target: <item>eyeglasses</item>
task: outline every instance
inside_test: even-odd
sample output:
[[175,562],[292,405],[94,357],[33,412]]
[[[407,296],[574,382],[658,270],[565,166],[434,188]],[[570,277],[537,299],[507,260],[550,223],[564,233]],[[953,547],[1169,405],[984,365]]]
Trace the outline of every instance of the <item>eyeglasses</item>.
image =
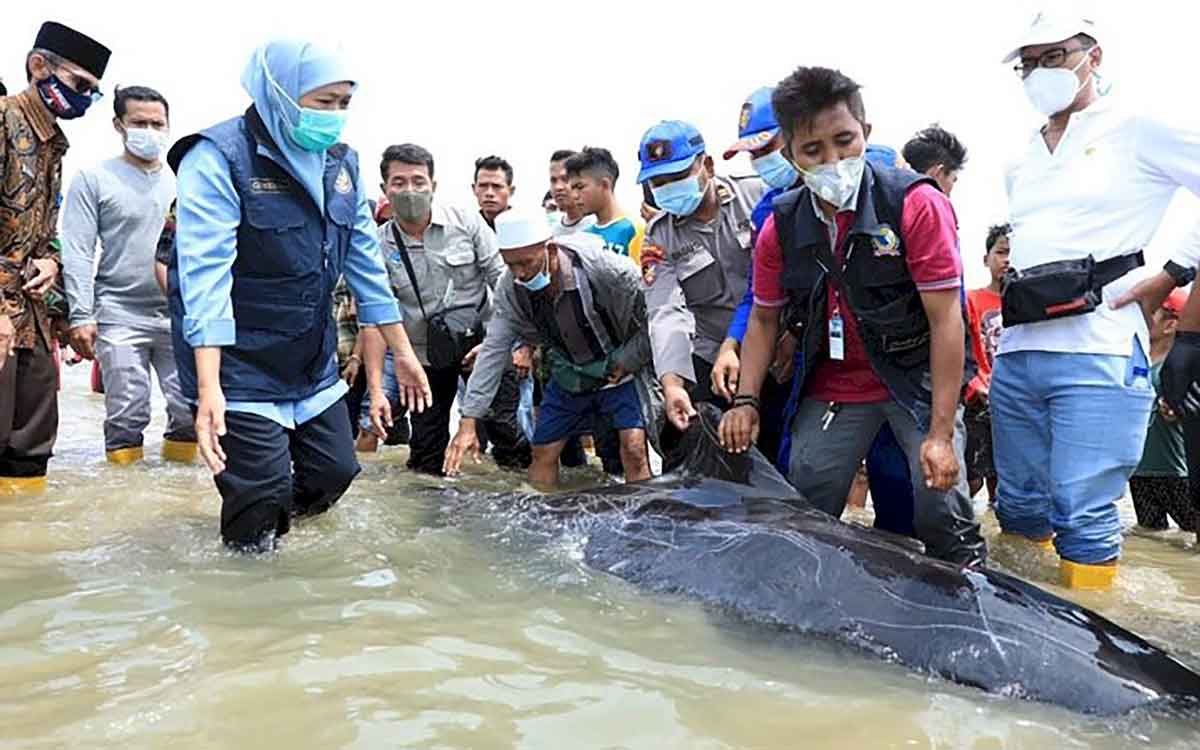
[[1014,74],[1023,79],[1027,77],[1037,68],[1060,68],[1064,63],[1068,56],[1077,52],[1090,50],[1093,46],[1080,46],[1070,49],[1063,47],[1058,47],[1050,49],[1035,57],[1021,57],[1020,64],[1013,66]]
[[78,75],[66,68],[59,67],[54,71],[61,81],[79,95],[90,97],[93,104],[103,98],[103,94],[98,84],[92,84],[85,81]]

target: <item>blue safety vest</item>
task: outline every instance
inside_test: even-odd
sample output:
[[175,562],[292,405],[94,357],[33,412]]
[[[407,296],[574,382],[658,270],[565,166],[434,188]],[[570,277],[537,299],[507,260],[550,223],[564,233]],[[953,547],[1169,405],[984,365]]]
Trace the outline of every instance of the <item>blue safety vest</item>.
[[[246,113],[183,139],[172,148],[168,160],[175,171],[186,152],[202,138],[215,144],[229,164],[233,182],[241,203],[241,221],[237,231],[237,256],[232,268],[232,305],[236,328],[236,344],[222,347],[220,382],[226,398],[232,401],[275,401],[304,399],[337,382],[336,330],[332,312],[332,293],[348,254],[356,215],[358,167],[357,154],[342,143],[327,151],[324,176],[325,210],[323,215],[302,184],[291,175],[253,106]],[[182,337],[184,310],[179,290],[176,254],[169,263],[169,299],[175,351],[182,390],[188,398],[197,398],[197,382],[193,350]]]

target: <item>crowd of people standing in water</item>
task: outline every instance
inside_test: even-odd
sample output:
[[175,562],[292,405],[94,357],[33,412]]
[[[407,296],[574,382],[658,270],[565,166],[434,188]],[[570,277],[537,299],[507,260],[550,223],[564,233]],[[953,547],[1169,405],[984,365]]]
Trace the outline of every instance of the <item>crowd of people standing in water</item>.
[[[142,459],[154,370],[168,405],[163,457],[207,464],[222,500],[220,536],[236,550],[270,551],[294,521],[337,504],[360,470],[354,453],[407,443],[410,470],[449,477],[485,452],[544,488],[556,484],[560,467],[595,461],[631,482],[651,477],[650,451],[674,444],[705,402],[721,409],[720,441],[731,453],[757,446],[813,505],[837,517],[863,481],[869,484],[879,527],[919,539],[927,554],[965,567],[986,564],[986,550],[972,500],[985,486],[1005,535],[1058,552],[1064,586],[1104,590],[1116,575],[1122,531],[1116,505],[1129,485],[1140,525],[1197,531],[1200,449],[1200,296],[1186,292],[1200,258],[1200,228],[1163,264],[1142,253],[1179,186],[1200,195],[1200,129],[1129,111],[1098,82],[1104,39],[1091,20],[1045,12],[1002,57],[1045,121],[1007,172],[1008,222],[960,242],[951,194],[968,152],[959,138],[934,124],[897,150],[870,143],[871,122],[860,86],[843,71],[807,65],[737,104],[737,139],[721,156],[750,155],[754,177],[721,176],[703,134],[685,120],[664,120],[647,128],[638,148],[641,211],[628,213],[614,197],[621,170],[609,149],[554,150],[547,158],[549,190],[538,208],[510,208],[514,169],[498,155],[475,162],[471,208],[440,201],[435,155],[413,142],[390,146],[381,155],[379,200],[356,152],[339,140],[357,85],[340,56],[308,42],[275,40],[252,52],[242,77],[249,109],[172,141],[168,99],[150,87],[123,86],[112,97],[121,154],[80,170],[62,195],[61,162],[68,145],[59,122],[81,117],[99,100],[110,49],[76,30],[48,21],[25,58],[29,87],[0,99],[0,494],[42,490],[57,428],[58,351],[95,361],[107,411],[103,434],[108,461],[129,465]],[[965,289],[962,258],[985,264],[992,280],[984,289]]]

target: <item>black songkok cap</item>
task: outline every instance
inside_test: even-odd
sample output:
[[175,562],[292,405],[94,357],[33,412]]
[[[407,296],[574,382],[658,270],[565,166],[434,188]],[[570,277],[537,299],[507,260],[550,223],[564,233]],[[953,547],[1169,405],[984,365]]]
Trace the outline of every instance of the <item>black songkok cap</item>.
[[43,49],[56,54],[84,69],[98,79],[102,77],[108,63],[111,52],[108,48],[91,38],[64,25],[54,22],[45,22],[39,30],[34,46],[37,49]]

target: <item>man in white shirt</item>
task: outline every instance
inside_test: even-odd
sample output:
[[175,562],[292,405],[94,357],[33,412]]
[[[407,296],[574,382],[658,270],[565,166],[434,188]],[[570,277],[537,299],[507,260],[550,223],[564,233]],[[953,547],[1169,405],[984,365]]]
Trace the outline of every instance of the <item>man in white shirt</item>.
[[[1105,590],[1112,584],[1120,551],[1121,529],[1115,504],[1139,460],[1154,394],[1149,378],[1147,322],[1141,309],[1155,308],[1175,285],[1187,282],[1197,261],[1194,248],[1174,259],[1156,276],[1141,266],[1139,251],[1149,242],[1179,186],[1200,194],[1200,130],[1169,124],[1124,109],[1097,91],[1096,78],[1104,54],[1093,21],[1043,12],[1003,62],[1013,62],[1031,103],[1048,118],[1006,175],[1012,226],[1010,264],[1020,275],[1005,280],[1003,310],[1004,328],[996,360],[991,392],[995,461],[999,478],[997,512],[1003,531],[1058,549],[1064,586]],[[1052,262],[1080,285],[1074,288],[1059,275],[1048,286],[1027,283]],[[1080,271],[1090,255],[1096,263],[1092,277]]]

